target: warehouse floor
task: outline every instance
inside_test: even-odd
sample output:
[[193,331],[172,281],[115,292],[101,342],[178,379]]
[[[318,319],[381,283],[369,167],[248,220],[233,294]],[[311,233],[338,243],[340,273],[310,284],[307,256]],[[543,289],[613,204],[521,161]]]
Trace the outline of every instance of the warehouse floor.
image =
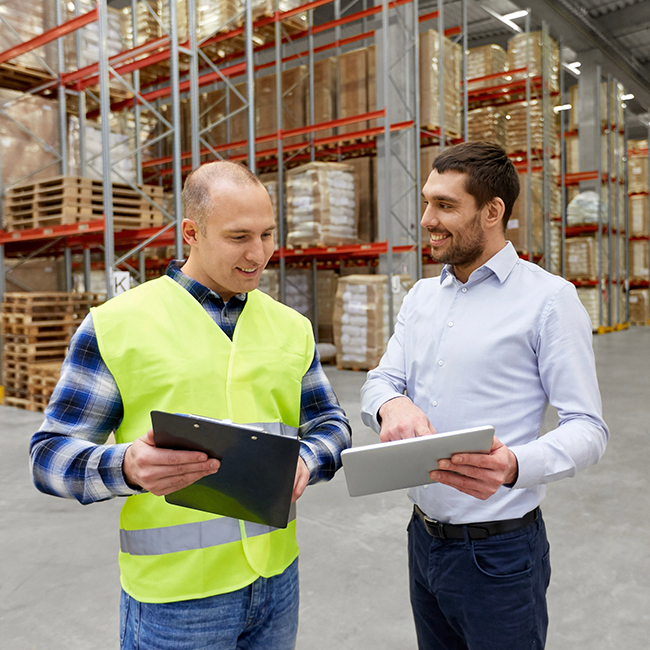
[[[574,650],[647,649],[650,626],[650,498],[647,443],[650,438],[650,326],[594,338],[605,417],[613,436],[601,463],[576,477],[550,486],[543,508],[552,548],[553,575],[549,595],[551,618],[547,650]],[[33,488],[28,471],[28,442],[43,416],[0,406],[0,433],[3,443],[0,478],[1,527],[0,618],[0,646],[9,650],[106,650],[118,647],[118,500],[87,506],[42,495]],[[398,650],[416,648],[408,600],[405,543],[410,507],[404,492],[349,499],[341,472],[331,483],[310,487],[299,503],[302,598],[298,650],[347,649]],[[331,366],[326,368],[341,402],[352,420],[356,446],[376,441],[375,436],[362,426],[359,415],[359,392],[365,373],[338,371]],[[546,424],[554,426],[550,412]]]

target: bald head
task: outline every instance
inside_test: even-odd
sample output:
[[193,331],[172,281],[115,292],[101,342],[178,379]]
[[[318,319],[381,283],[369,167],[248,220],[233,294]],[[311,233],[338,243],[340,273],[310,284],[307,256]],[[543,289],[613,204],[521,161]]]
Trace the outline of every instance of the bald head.
[[221,187],[240,188],[248,186],[263,186],[257,177],[244,166],[240,164],[227,161],[216,161],[202,165],[192,172],[186,179],[182,194],[183,217],[194,221],[201,232],[205,234],[208,217],[218,206],[218,192],[214,192]]

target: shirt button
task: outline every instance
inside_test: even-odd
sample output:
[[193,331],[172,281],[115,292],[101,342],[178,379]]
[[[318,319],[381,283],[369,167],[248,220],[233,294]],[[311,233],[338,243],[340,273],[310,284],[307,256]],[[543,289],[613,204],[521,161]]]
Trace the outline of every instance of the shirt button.
[[465,287],[464,287],[460,290],[464,293],[468,292],[467,291],[467,288]]
[[423,485],[424,489],[427,489],[428,488],[428,484],[424,484],[426,485]]
[[448,324],[449,327],[453,327],[453,322],[450,321]]
[[432,405],[435,407],[437,407],[438,403],[437,401],[433,401]]
[[443,360],[439,360],[438,364],[440,365],[438,366],[442,366],[444,363],[444,361]]

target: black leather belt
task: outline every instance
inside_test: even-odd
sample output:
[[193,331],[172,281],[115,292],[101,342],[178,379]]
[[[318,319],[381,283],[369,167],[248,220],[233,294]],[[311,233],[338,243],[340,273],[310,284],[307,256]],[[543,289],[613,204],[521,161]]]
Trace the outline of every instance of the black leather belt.
[[536,508],[520,518],[506,520],[458,525],[442,523],[428,517],[416,504],[413,510],[425,527],[430,536],[440,539],[453,539],[460,540],[465,539],[465,529],[472,540],[483,539],[496,535],[504,534],[518,530],[536,521],[540,515],[540,508]]

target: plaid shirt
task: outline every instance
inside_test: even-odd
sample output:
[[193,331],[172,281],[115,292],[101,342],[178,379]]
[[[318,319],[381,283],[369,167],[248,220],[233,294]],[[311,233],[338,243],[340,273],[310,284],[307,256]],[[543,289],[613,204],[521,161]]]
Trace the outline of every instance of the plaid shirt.
[[[129,444],[105,445],[109,435],[118,428],[123,418],[123,404],[116,382],[101,356],[91,315],[87,315],[71,340],[68,354],[63,364],[60,379],[45,412],[45,419],[40,429],[31,439],[30,452],[33,481],[40,491],[65,498],[75,498],[82,504],[141,493],[126,484],[122,469],[124,455]],[[331,479],[340,465],[340,452],[351,445],[351,430],[346,416],[339,404],[320,363],[319,356],[316,350],[312,363],[302,380],[300,424],[301,455],[310,472],[310,483]],[[232,339],[236,323],[246,303],[246,294],[235,295],[225,304],[219,295],[182,273],[180,263],[172,261],[166,273],[187,290],[205,309],[226,334]]]

